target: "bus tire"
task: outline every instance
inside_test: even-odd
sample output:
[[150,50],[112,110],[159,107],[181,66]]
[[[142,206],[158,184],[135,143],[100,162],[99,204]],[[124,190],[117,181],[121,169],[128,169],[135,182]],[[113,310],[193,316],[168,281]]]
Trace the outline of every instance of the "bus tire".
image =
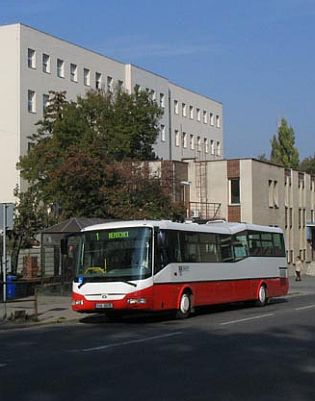
[[176,318],[179,319],[183,319],[188,318],[191,313],[192,307],[192,300],[191,295],[189,292],[185,291],[181,296],[180,302],[179,303],[179,307],[176,313]]
[[256,306],[261,307],[265,306],[267,302],[267,290],[265,285],[263,284],[259,287],[258,296],[258,297],[256,301]]

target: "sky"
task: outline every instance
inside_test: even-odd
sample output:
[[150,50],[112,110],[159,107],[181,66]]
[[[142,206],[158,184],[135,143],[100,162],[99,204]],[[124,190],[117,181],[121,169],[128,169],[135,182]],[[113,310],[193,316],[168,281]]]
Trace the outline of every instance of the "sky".
[[224,154],[226,158],[256,157],[264,153],[270,157],[272,135],[276,134],[279,121],[284,117],[294,130],[301,160],[315,154],[315,0],[96,0],[0,0],[0,25],[20,22],[47,33],[126,63],[131,63],[166,77],[171,81],[222,103],[224,110]]

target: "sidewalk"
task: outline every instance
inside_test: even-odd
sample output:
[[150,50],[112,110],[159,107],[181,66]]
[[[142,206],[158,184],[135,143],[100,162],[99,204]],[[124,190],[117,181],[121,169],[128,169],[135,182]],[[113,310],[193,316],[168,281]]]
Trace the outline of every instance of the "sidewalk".
[[0,329],[14,327],[23,325],[24,326],[48,324],[55,324],[76,321],[88,315],[86,314],[82,314],[72,311],[71,306],[71,295],[64,296],[54,295],[55,296],[47,295],[39,295],[37,299],[37,316],[35,313],[36,308],[35,305],[35,297],[33,296],[17,300],[17,302],[11,301],[6,304],[6,309],[4,304],[0,302]]
[[[18,300],[18,302],[8,302],[6,305],[6,318],[4,321],[5,313],[5,307],[3,303],[0,303],[0,329],[6,329],[20,327],[27,327],[46,324],[59,324],[77,321],[83,318],[92,315],[86,314],[82,314],[72,311],[71,306],[71,296],[47,295],[40,294],[38,297],[38,301],[37,305],[38,309],[37,320],[34,315],[35,313],[34,296]],[[290,286],[288,296],[296,296],[306,294],[315,293],[315,277],[303,275],[301,282],[296,282],[293,277],[290,276]]]

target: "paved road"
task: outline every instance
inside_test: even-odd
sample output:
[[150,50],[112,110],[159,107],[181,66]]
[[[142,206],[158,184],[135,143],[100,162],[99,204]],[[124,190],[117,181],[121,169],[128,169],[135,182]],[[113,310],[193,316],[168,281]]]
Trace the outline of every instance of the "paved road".
[[110,400],[115,401],[132,400],[169,401],[177,400],[250,401],[313,401],[315,397],[315,293],[300,295],[293,295],[262,308],[255,308],[242,305],[206,309],[199,312],[196,316],[184,321],[174,321],[166,317],[134,318],[121,323],[110,323],[100,319],[91,318],[68,326],[39,327],[32,329],[0,330],[0,400],[16,401]]

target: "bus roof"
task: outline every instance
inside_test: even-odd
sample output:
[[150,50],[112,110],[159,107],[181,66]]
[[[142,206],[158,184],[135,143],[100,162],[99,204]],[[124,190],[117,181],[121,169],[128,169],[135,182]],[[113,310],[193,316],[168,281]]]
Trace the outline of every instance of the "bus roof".
[[192,222],[179,223],[166,220],[132,220],[128,221],[116,221],[104,223],[86,227],[81,232],[91,231],[132,227],[158,227],[161,229],[165,229],[186,231],[203,232],[225,234],[233,234],[247,230],[282,233],[282,230],[278,227],[267,226],[252,224],[232,222],[226,222],[222,220],[218,221],[210,221],[204,224],[200,224]]

